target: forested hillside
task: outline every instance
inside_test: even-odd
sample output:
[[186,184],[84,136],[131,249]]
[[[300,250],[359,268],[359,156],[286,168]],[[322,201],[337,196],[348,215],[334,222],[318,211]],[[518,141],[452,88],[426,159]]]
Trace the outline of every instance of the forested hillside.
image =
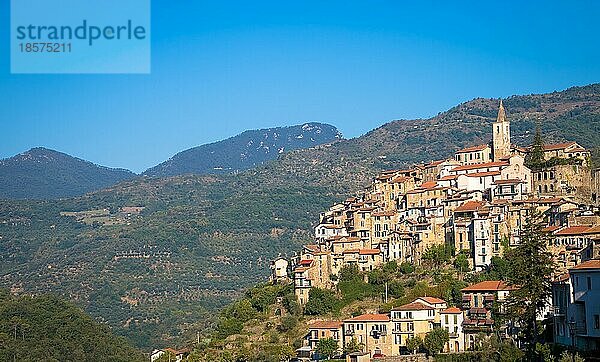
[[127,170],[110,168],[96,165],[90,162],[79,159],[60,152],[39,147],[35,148],[10,158],[0,160],[0,199],[48,199],[77,196],[111,186],[119,182],[135,177],[135,174]]
[[[196,328],[209,328],[213,326],[215,311],[240,295],[240,290],[263,280],[269,272],[268,261],[279,254],[289,255],[311,239],[313,225],[324,208],[367,185],[378,171],[451,156],[455,149],[488,141],[491,137],[491,124],[497,112],[498,99],[474,99],[430,119],[393,121],[358,138],[286,153],[277,160],[236,175],[198,176],[187,175],[168,178],[139,178],[84,196],[55,202],[15,201],[0,201],[0,285],[12,288],[14,292],[56,292],[73,299],[94,316],[108,322],[119,333],[125,335],[142,348],[177,344],[177,336],[191,336]],[[592,85],[544,95],[514,96],[504,102],[512,128],[513,142],[524,145],[530,142],[536,122],[540,124],[548,142],[566,139],[577,141],[587,147],[600,147],[600,85]]]
[[0,290],[0,361],[73,361],[81,362],[86,361],[129,362],[145,360],[143,354],[129,345],[124,338],[114,336],[108,327],[95,321],[72,304],[58,298],[50,296],[28,297],[13,297],[5,290]]

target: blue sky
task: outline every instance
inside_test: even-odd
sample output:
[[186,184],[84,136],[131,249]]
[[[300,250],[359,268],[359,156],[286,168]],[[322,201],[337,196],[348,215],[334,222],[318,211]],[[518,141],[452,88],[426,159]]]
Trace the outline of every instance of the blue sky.
[[319,121],[336,125],[346,137],[356,137],[392,119],[428,117],[474,97],[505,97],[510,95],[547,92],[600,81],[599,1],[471,1],[452,2],[446,1],[230,1],[152,0],[152,73],[148,75],[11,75],[9,57],[9,4],[2,0],[0,12],[0,157],[8,157],[35,146],[53,148],[103,165],[126,168],[140,172],[187,148],[229,137],[244,130]]

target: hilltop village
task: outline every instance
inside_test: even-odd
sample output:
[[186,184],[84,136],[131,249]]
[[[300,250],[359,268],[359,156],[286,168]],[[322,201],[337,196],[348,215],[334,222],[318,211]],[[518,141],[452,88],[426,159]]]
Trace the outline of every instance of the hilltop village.
[[[550,248],[556,264],[553,305],[543,318],[553,319],[555,342],[570,346],[572,338],[582,351],[600,348],[600,333],[598,288],[600,284],[600,219],[597,215],[598,173],[592,171],[590,152],[575,142],[522,147],[511,144],[510,124],[501,100],[496,121],[492,125],[492,140],[490,144],[477,145],[457,151],[452,158],[421,164],[409,169],[385,171],[378,176],[367,189],[322,213],[315,234],[314,243],[304,246],[298,256],[291,259],[279,258],[270,263],[274,282],[287,280],[290,269],[298,303],[306,306],[312,288],[335,289],[339,271],[352,264],[365,273],[391,261],[420,265],[431,248],[443,246],[450,248],[455,255],[466,255],[471,272],[486,271],[494,257],[501,257],[505,251],[519,245],[522,227],[530,211],[537,208],[548,221],[545,231],[553,235]],[[359,343],[362,350],[355,359],[408,354],[407,342],[416,336],[423,337],[436,327],[448,330],[449,339],[444,348],[445,353],[472,350],[479,335],[492,333],[495,318],[492,305],[500,304],[495,313],[501,313],[503,303],[514,288],[501,281],[485,281],[462,289],[462,305],[453,306],[439,298],[423,297],[391,310],[389,314],[365,314],[338,321],[319,321],[311,325],[300,354],[311,357],[320,338],[332,338],[338,342],[341,351],[350,340]],[[511,328],[507,325],[499,329],[502,336],[510,336]],[[537,151],[542,162],[532,166],[533,153]],[[568,323],[575,323],[577,330],[570,329]]]

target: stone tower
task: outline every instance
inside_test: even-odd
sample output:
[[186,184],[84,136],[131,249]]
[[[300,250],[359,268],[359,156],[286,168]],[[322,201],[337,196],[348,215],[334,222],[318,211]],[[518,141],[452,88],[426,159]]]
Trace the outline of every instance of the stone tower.
[[492,141],[493,145],[493,161],[499,161],[505,157],[510,156],[511,147],[510,134],[510,122],[506,118],[505,110],[501,99],[500,102],[497,119],[493,124],[493,137]]

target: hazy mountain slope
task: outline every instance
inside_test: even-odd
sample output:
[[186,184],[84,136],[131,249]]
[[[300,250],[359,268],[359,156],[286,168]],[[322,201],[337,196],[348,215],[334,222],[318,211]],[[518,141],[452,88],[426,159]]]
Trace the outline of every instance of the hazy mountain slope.
[[34,148],[30,150],[7,159],[0,160],[0,198],[17,199],[48,199],[81,195],[87,192],[98,190],[115,184],[121,181],[133,178],[135,174],[127,170],[103,167],[56,151],[43,148]]
[[211,174],[226,173],[248,169],[267,161],[275,159],[282,153],[292,150],[307,148],[334,141],[341,138],[341,134],[334,126],[317,123],[307,123],[302,125],[246,131],[238,135],[225,140],[192,148],[181,152],[164,162],[144,172],[144,175],[156,177],[172,176],[186,174]]
[[[288,254],[312,238],[311,227],[323,209],[370,182],[372,176],[382,169],[406,167],[411,163],[451,156],[453,151],[461,147],[488,141],[491,136],[491,125],[497,110],[498,100],[477,99],[460,105],[431,119],[391,122],[361,137],[283,154],[279,159],[235,175],[203,176],[180,176],[168,178],[139,178],[81,197],[56,202],[0,201],[0,284],[21,292],[54,291],[70,297],[85,306],[88,312],[107,321],[120,333],[132,338],[142,348],[174,343],[169,339],[190,330],[192,322],[202,320],[201,328],[209,326],[213,311],[237,296],[239,289],[263,280],[268,273],[268,261],[279,253]],[[545,95],[515,96],[504,101],[511,124],[515,143],[527,144],[534,129],[534,120],[539,118],[548,140],[574,139],[587,147],[600,146],[600,86],[593,85]],[[72,217],[59,216],[60,211],[76,211],[108,208],[115,214],[122,206],[146,206],[140,215],[132,215],[119,224],[79,223]]]

